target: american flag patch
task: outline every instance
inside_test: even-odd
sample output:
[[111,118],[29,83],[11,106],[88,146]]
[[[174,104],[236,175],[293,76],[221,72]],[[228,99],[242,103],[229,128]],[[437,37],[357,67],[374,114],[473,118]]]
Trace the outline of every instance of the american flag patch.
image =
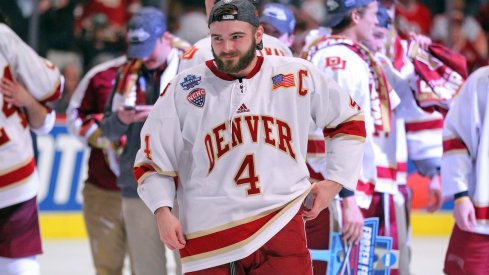
[[279,74],[272,77],[273,86],[272,88],[273,90],[277,89],[281,87],[287,88],[296,86],[294,74]]

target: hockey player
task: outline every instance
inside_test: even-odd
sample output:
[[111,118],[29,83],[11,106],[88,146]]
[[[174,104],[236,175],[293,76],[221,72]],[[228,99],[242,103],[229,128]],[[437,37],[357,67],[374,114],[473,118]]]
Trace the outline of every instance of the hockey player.
[[[356,192],[343,192],[339,194],[342,199],[341,209],[343,240],[358,243],[363,223],[363,217],[380,217],[379,235],[392,236],[394,244],[392,248],[397,249],[397,236],[395,216],[390,214],[393,209],[393,195],[397,193],[396,175],[397,171],[396,146],[396,127],[393,115],[393,110],[400,101],[389,84],[380,63],[368,49],[358,42],[374,40],[374,31],[378,23],[377,12],[377,1],[329,1],[328,9],[329,17],[325,26],[332,28],[332,36],[326,36],[312,44],[308,52],[308,59],[319,68],[331,74],[345,90],[349,91],[353,98],[365,112],[367,133],[365,153],[361,172]],[[316,249],[327,249],[329,244],[324,235],[328,236],[327,212],[323,214],[324,218],[307,223],[309,247]],[[319,261],[315,263],[315,274],[321,274],[325,272],[325,263]],[[310,160],[311,168],[320,174],[325,174],[314,166],[315,161]]]
[[[143,128],[141,136],[142,146],[137,155],[134,172],[139,184],[138,192],[156,216],[162,240],[172,249],[180,249],[184,272],[196,272],[191,274],[228,274],[236,271],[248,274],[312,274],[311,261],[306,245],[303,218],[312,219],[333,199],[342,186],[354,190],[363,147],[364,123],[359,108],[337,84],[309,63],[295,58],[256,56],[256,48],[262,40],[263,32],[254,6],[247,0],[221,1],[213,7],[209,22],[215,59],[185,71],[172,80],[160,97]],[[328,163],[328,179],[317,183],[311,187],[305,161],[309,124],[311,120],[328,134],[327,148],[335,158]],[[176,192],[180,209],[179,220],[169,212]],[[302,202],[309,193],[314,200],[307,210],[302,211]]]
[[[188,50],[184,54],[180,65],[179,72],[181,72],[184,70],[196,65],[205,63],[205,61],[210,60],[214,58],[212,53],[211,42],[211,37],[207,36],[197,42]],[[291,57],[293,55],[288,46],[278,39],[268,34],[264,34],[262,43],[257,47],[257,55],[262,56],[266,55],[287,56]],[[217,1],[213,0],[206,0],[206,9],[209,14],[215,2],[219,2],[220,0]],[[257,4],[257,0],[250,0],[251,3]]]
[[452,196],[455,200],[454,212],[455,224],[452,232],[445,259],[444,270],[445,274],[489,274],[489,266],[486,260],[489,250],[489,226],[487,222],[489,218],[488,168],[489,128],[488,110],[489,102],[489,65],[474,72],[466,81],[446,116],[443,132],[443,154],[441,171],[442,179],[442,191],[444,196]]
[[30,130],[38,134],[48,134],[54,125],[55,119],[55,113],[48,108],[45,104],[59,98],[61,94],[61,78],[58,69],[51,63],[40,57],[11,30],[7,25],[0,23],[0,120],[0,274],[40,274],[39,266],[36,260],[36,255],[42,253],[38,214],[38,209],[36,197],[39,184],[39,178],[35,163]]

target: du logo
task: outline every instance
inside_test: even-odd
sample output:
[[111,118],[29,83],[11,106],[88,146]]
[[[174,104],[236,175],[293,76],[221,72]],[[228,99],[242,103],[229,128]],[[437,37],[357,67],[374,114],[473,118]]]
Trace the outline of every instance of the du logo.
[[81,142],[68,133],[67,129],[64,123],[57,123],[49,135],[41,136],[37,136],[39,155],[37,164],[40,178],[40,184],[38,194],[38,200],[41,211],[81,211],[81,190],[83,183],[87,176],[87,163],[88,151]]

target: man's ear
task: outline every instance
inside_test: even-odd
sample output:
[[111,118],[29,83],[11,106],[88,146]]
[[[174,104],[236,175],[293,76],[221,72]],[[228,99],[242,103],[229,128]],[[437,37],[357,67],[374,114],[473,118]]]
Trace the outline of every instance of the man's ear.
[[360,13],[357,9],[354,9],[351,14],[352,23],[353,21],[357,25],[362,17]]
[[260,24],[257,28],[257,30],[255,34],[255,38],[258,44],[259,43],[262,41],[264,32],[264,29]]

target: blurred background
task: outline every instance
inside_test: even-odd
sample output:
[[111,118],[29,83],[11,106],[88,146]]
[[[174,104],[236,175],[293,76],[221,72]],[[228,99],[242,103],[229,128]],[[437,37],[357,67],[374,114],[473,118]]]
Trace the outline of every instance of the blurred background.
[[[40,54],[54,62],[62,71],[66,79],[63,98],[55,107],[58,114],[57,124],[49,136],[38,137],[38,167],[42,179],[38,197],[41,211],[41,224],[46,253],[40,257],[43,274],[94,274],[81,210],[81,192],[86,175],[87,153],[81,143],[67,133],[64,114],[72,93],[83,74],[96,64],[124,54],[126,23],[133,13],[143,6],[153,6],[162,9],[168,17],[170,31],[192,44],[208,33],[204,4],[204,0],[0,0],[0,10],[13,30]],[[406,33],[412,30],[422,33],[464,55],[467,59],[470,72],[488,63],[489,0],[398,0],[396,25],[400,31]],[[445,202],[443,210],[431,215],[424,210],[427,204],[429,181],[416,173],[409,163],[409,186],[413,189],[412,214],[413,256],[412,269],[414,274],[442,274],[441,268],[453,220],[451,216],[452,202]],[[304,39],[308,31],[319,27],[325,15],[325,0],[290,0],[272,1],[260,0],[260,7],[269,2],[280,2],[291,6],[297,19],[295,32],[296,41],[291,50],[297,55],[304,44]]]

